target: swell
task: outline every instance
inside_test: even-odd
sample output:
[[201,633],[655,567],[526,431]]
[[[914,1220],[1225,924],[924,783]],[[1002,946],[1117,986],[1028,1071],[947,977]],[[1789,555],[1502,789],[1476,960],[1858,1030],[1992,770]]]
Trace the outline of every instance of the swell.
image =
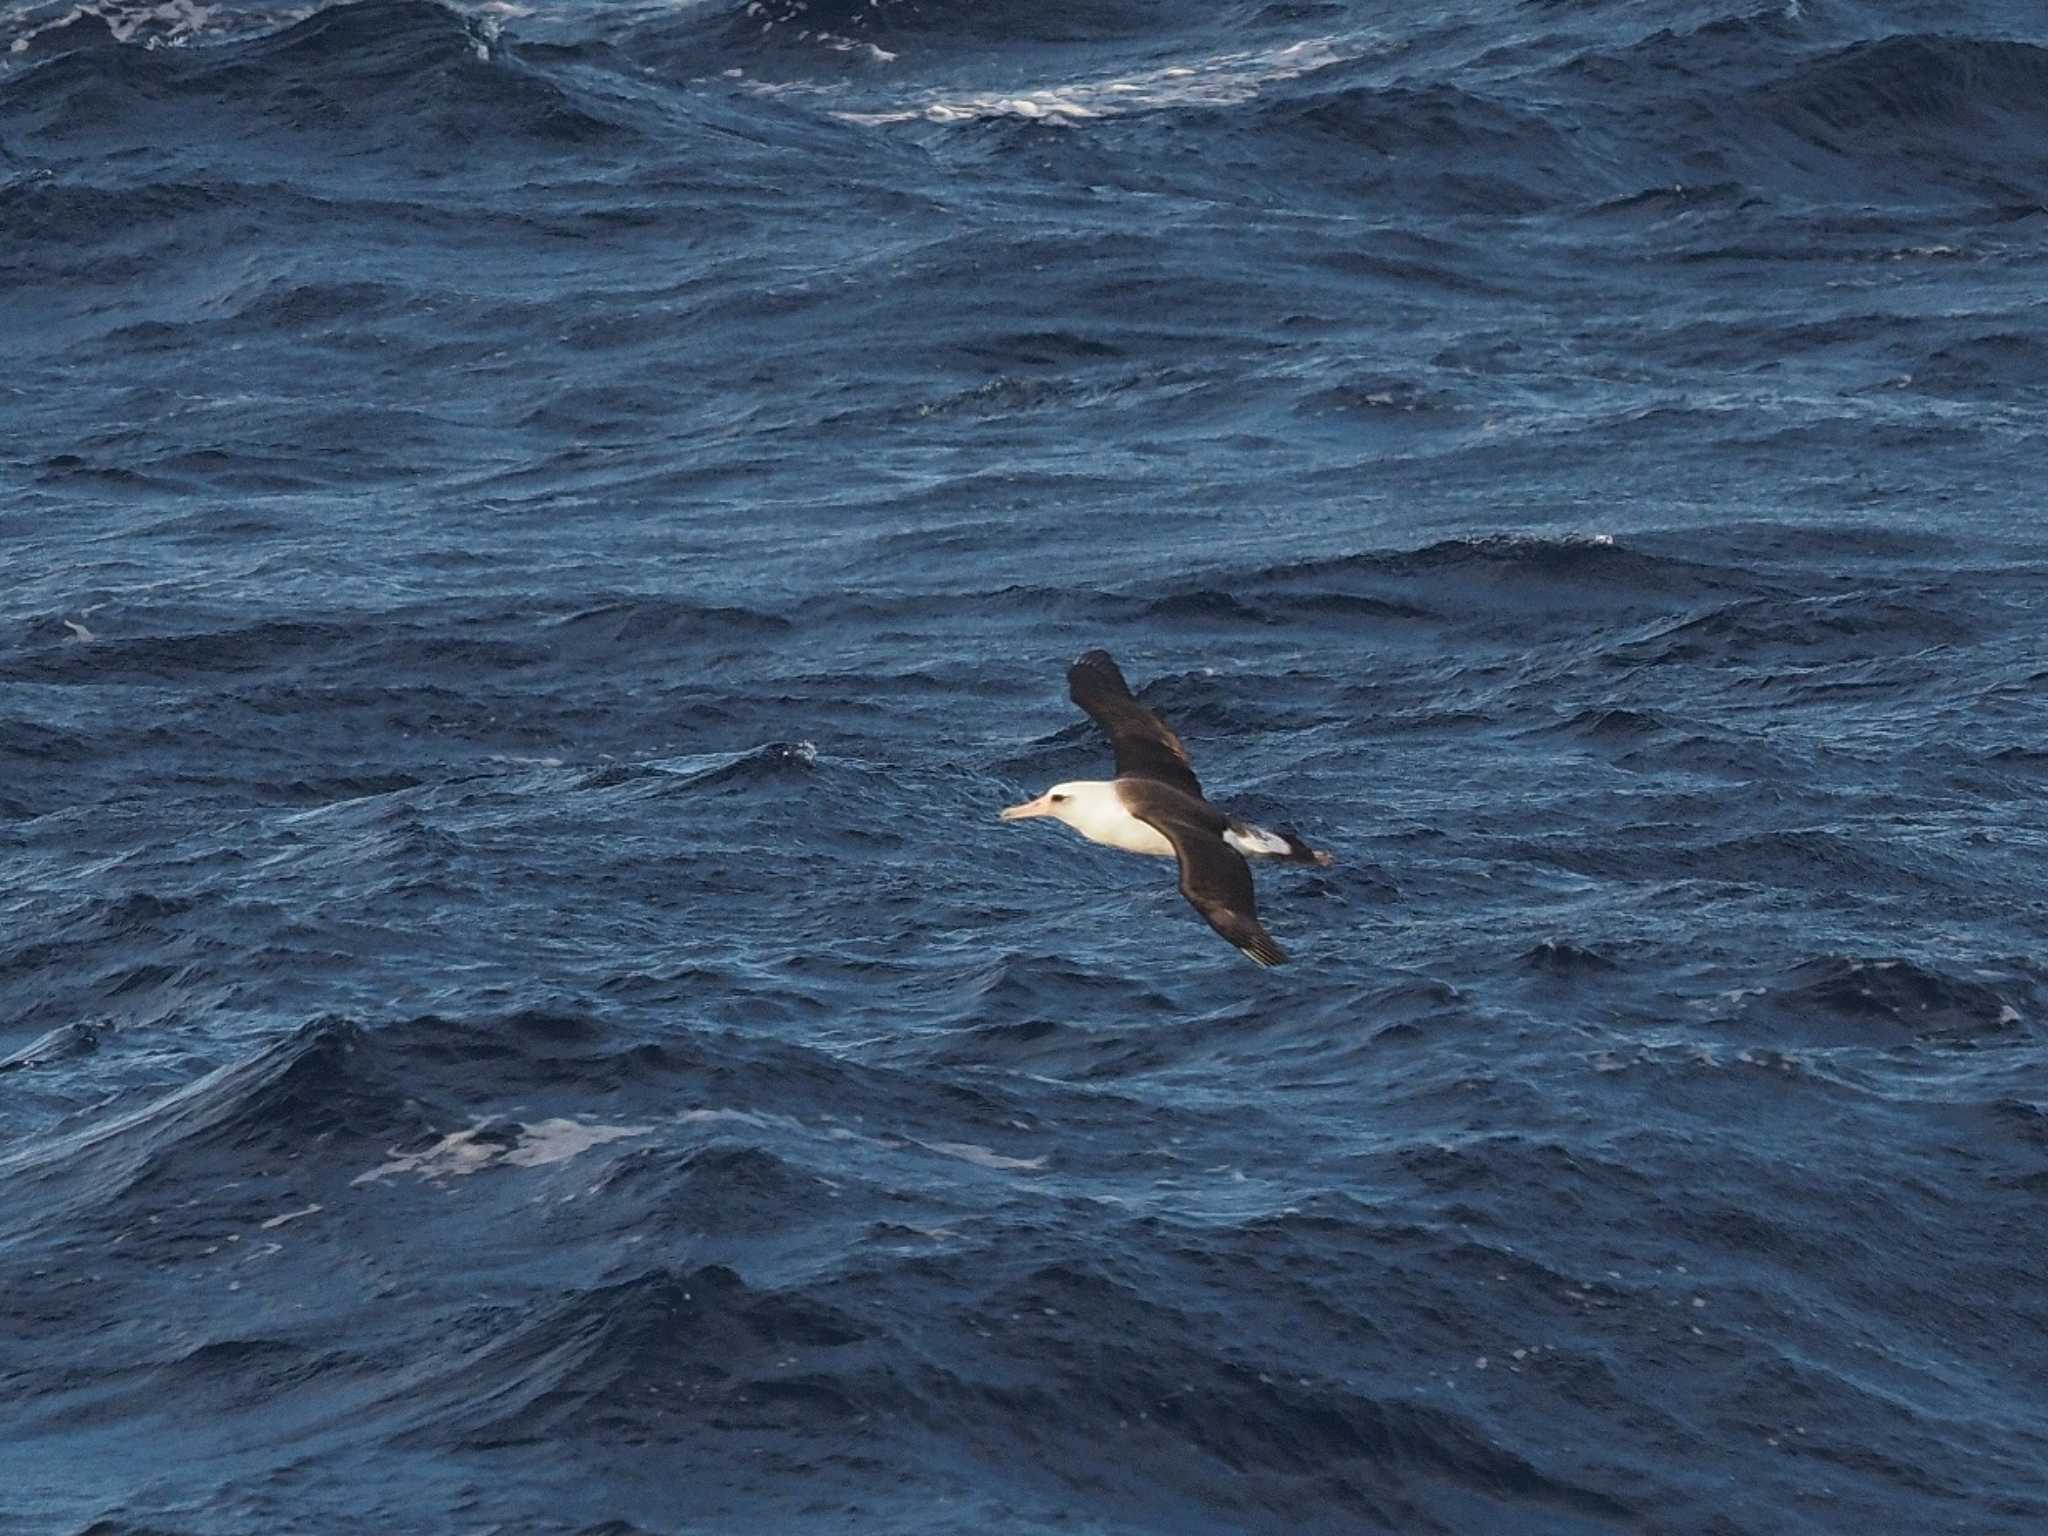
[[[930,1456],[916,1482],[943,1481],[978,1464],[1014,1477],[1016,1448],[1032,1452],[1025,1480],[1135,1508],[1174,1487],[1173,1502],[1242,1519],[1281,1513],[1312,1487],[1321,1507],[1374,1523],[1409,1510],[1409,1529],[1450,1532],[1455,1526],[1419,1513],[1416,1502],[1428,1488],[1474,1510],[1549,1509],[1601,1528],[1631,1517],[1625,1503],[1554,1479],[1496,1445],[1457,1409],[1374,1397],[1297,1363],[1280,1376],[1199,1344],[1199,1312],[1148,1299],[1118,1275],[1151,1242],[1113,1244],[1108,1259],[1007,1262],[980,1284],[942,1251],[889,1259],[881,1248],[849,1278],[788,1290],[750,1282],[727,1266],[664,1267],[558,1296],[520,1319],[497,1319],[449,1361],[420,1372],[385,1406],[412,1446],[465,1451],[567,1440],[604,1459],[623,1446],[659,1446],[688,1465],[717,1433],[741,1426],[772,1457],[826,1440],[843,1444],[854,1460]],[[906,1348],[905,1322],[930,1295],[949,1295],[958,1321],[923,1330],[923,1348]]]
[[1807,959],[1775,979],[1744,1005],[1745,1023],[1772,1021],[1791,1038],[1877,1044],[1919,1039],[1959,1047],[2022,1043],[2036,1036],[2029,1019],[2040,1017],[2039,985],[2023,975],[2000,976],[1997,985],[1946,966],[1901,956],[1836,955]]
[[[1850,22],[1805,25],[1770,12],[1655,34],[1619,48],[1583,42],[1583,35],[1563,25],[1517,69],[1504,58],[1476,71],[1461,49],[1407,72],[1391,68],[1375,51],[1246,90],[1246,100],[1215,107],[1198,94],[1152,107],[1168,121],[1138,137],[1096,129],[1106,153],[1139,156],[1151,171],[1161,136],[1204,155],[1210,179],[1253,191],[1262,184],[1323,192],[1343,204],[1518,217],[1573,207],[1633,218],[1735,214],[1754,198],[1840,205],[1861,197],[2022,204],[2048,167],[2048,47],[1999,37],[1944,34],[1857,36]],[[1004,155],[1029,156],[1041,131],[1030,121],[963,126],[960,136]]]
[[1843,203],[1858,193],[2011,198],[2040,180],[2048,109],[2048,48],[1984,35],[1908,34],[1838,40],[1778,16],[1733,19],[1686,34],[1662,33],[1619,52],[1588,51],[1547,78],[1580,94],[1590,120],[1603,123],[1644,185],[1722,181],[1724,200],[1734,187]]
[[0,1159],[9,1183],[27,1195],[14,1209],[31,1228],[66,1206],[108,1207],[147,1197],[151,1189],[175,1190],[202,1165],[234,1162],[262,1153],[337,1151],[345,1144],[372,1142],[421,1125],[412,1101],[379,1067],[364,1032],[343,1020],[314,1021],[243,1061],[222,1067],[135,1110],[91,1120],[11,1147]]
[[[1293,1529],[1594,1532],[2040,1523],[2040,1426],[2009,1341],[2038,1334],[2039,1018],[2040,591],[2025,478],[2044,351],[2027,326],[2042,84],[2029,45],[1854,35],[1876,8],[1774,5],[1631,47],[1642,27],[1731,6],[1506,5],[1474,26],[1331,5],[715,4],[481,19],[426,5],[364,7],[147,50],[88,20],[38,36],[0,79],[0,314],[28,365],[0,383],[22,424],[0,526],[26,555],[0,620],[0,1461],[100,1498],[61,1528],[478,1528]],[[1215,941],[1158,866],[993,818],[1002,803],[1110,763],[1060,673],[1102,642],[1185,737],[1220,801],[1339,850],[1330,872],[1260,867],[1257,899],[1297,964],[1260,976]],[[1147,103],[1060,122],[1014,109],[1027,87],[1135,77]],[[1262,49],[1359,29],[1284,79]],[[977,123],[929,110],[971,96],[1012,106]]]
[[739,59],[795,51],[821,58],[852,53],[858,63],[893,63],[900,52],[1117,42],[1136,43],[1172,34],[1187,25],[1187,16],[1162,0],[1088,0],[1051,8],[1010,0],[978,5],[970,0],[714,0],[687,17],[639,25],[632,34],[638,46],[670,50],[687,44]]
[[463,610],[435,607],[268,618],[221,625],[224,615],[196,607],[132,609],[93,620],[100,627],[84,640],[57,614],[33,619],[12,655],[0,653],[0,680],[81,686],[146,682],[196,684],[243,675],[290,676],[302,670],[343,675],[367,666],[389,684],[405,676],[574,670],[596,663],[670,662],[706,648],[769,643],[792,628],[792,620],[762,609],[662,595],[592,595],[593,600],[554,598],[539,615],[529,606],[486,603]]
[[473,154],[615,151],[637,138],[623,121],[606,115],[560,80],[527,65],[474,21],[432,0],[364,0],[326,7],[276,33],[195,48],[87,47],[56,54],[0,80],[0,132],[36,151],[80,155],[118,144],[191,142],[238,125],[233,140],[245,156],[265,147],[326,160],[372,151],[415,166],[458,147]]
[[1449,82],[1397,86],[1376,81],[1317,90],[1284,90],[1257,106],[1248,124],[1226,119],[1212,125],[1244,139],[1263,159],[1285,158],[1293,179],[1307,175],[1351,197],[1396,200],[1451,212],[1468,211],[1510,215],[1535,212],[1556,203],[1558,185],[1605,185],[1599,163],[1561,129],[1555,115],[1504,95],[1488,94]]
[[[1191,104],[1177,112],[1178,131],[1248,146],[1259,162],[1332,187],[1404,189],[1439,206],[1525,213],[1569,201],[1638,210],[1651,189],[1703,182],[1809,192],[1846,173],[1879,187],[2017,198],[2039,179],[2048,124],[2048,49],[2019,40],[1928,33],[1855,39],[1761,15],[1657,34],[1617,50],[1587,49],[1527,74],[1502,69],[1482,88],[1419,73],[1391,82],[1377,62],[1332,65],[1266,91],[1245,110]],[[819,59],[857,53],[870,69],[893,48],[1125,46],[1169,35],[1186,48],[1204,45],[1183,19],[1146,0],[1101,0],[1083,7],[970,6],[919,1],[697,6],[682,18],[630,22],[603,45],[534,44],[527,63],[516,40],[430,0],[371,0],[323,8],[277,32],[186,48],[102,46],[110,34],[91,19],[37,33],[31,66],[0,82],[0,130],[29,145],[95,144],[156,112],[185,111],[196,127],[218,103],[260,131],[310,145],[314,136],[409,158],[408,141],[381,130],[395,115],[407,118],[413,143],[490,154],[498,144],[607,154],[639,141],[613,90],[604,104],[575,82],[585,69],[609,78],[653,64],[666,73],[704,69],[795,44]]]
[[1141,617],[1161,622],[1284,624],[1449,624],[1498,622],[1503,604],[1520,613],[1580,611],[1588,604],[1617,610],[1658,609],[1723,593],[1755,591],[1758,575],[1737,567],[1659,553],[1608,537],[1517,536],[1450,539],[1412,549],[1379,550],[1219,570],[1204,580],[1179,577],[1141,598]]

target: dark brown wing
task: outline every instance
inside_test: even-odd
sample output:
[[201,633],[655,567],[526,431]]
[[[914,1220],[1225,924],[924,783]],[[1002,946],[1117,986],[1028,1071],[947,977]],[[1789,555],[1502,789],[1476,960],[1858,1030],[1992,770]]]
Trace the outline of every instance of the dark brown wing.
[[1095,649],[1082,654],[1071,666],[1068,675],[1071,698],[1104,730],[1113,747],[1117,776],[1155,779],[1200,799],[1203,791],[1179,739],[1157,716],[1134,698],[1118,666],[1105,650]]
[[1288,957],[1257,920],[1252,876],[1245,859],[1196,817],[1177,814],[1164,795],[1126,797],[1126,808],[1166,836],[1173,845],[1179,868],[1181,893],[1217,932],[1263,967],[1283,963]]

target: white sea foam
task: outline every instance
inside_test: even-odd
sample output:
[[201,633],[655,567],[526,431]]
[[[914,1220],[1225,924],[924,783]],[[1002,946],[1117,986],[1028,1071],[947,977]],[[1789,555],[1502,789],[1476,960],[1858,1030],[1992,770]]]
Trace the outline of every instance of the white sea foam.
[[564,1162],[598,1145],[647,1134],[653,1127],[592,1124],[557,1117],[520,1125],[515,1139],[482,1138],[496,1117],[488,1118],[466,1130],[450,1133],[419,1153],[394,1154],[390,1161],[356,1176],[351,1183],[358,1186],[408,1174],[430,1181],[469,1176],[490,1167],[507,1166],[529,1168]]
[[974,92],[927,97],[900,107],[837,113],[845,120],[871,126],[922,120],[947,124],[1001,116],[1072,121],[1186,106],[1233,106],[1255,98],[1268,87],[1374,51],[1375,44],[1363,37],[1340,38],[1333,35],[1309,38],[1272,49],[1217,54],[1195,62],[1126,75],[1049,85],[1022,92]]
[[[282,30],[326,9],[335,8],[333,3],[279,6],[275,9],[254,9],[201,3],[197,0],[85,0],[60,11],[55,7],[31,6],[0,19],[0,27],[28,22],[22,31],[5,43],[8,53],[27,53],[38,37],[93,18],[103,23],[113,41],[151,49],[177,47]],[[477,17],[483,36],[470,44],[477,58],[487,62],[504,20],[534,16],[537,7],[518,0],[483,0],[475,5],[457,2],[456,8]]]
[[947,1142],[918,1143],[932,1151],[986,1168],[1001,1171],[1040,1171],[1046,1166],[1047,1156],[1042,1154],[1038,1157],[1026,1159],[1007,1156],[975,1144]]
[[10,53],[26,53],[37,37],[93,18],[102,22],[115,42],[153,48],[186,45],[198,39],[287,26],[313,14],[320,6],[303,6],[256,14],[239,11],[224,11],[222,7],[190,0],[158,0],[154,3],[135,3],[131,0],[90,0],[34,22],[8,43]]

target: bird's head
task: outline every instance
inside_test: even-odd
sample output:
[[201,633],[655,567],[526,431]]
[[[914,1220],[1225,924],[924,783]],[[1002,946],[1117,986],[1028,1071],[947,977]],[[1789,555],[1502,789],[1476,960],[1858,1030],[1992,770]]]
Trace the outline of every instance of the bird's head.
[[1095,784],[1071,782],[1055,785],[1037,798],[1000,811],[1000,820],[1010,822],[1039,817],[1052,817],[1070,825],[1085,813],[1084,807],[1090,803],[1092,794],[1103,787]]

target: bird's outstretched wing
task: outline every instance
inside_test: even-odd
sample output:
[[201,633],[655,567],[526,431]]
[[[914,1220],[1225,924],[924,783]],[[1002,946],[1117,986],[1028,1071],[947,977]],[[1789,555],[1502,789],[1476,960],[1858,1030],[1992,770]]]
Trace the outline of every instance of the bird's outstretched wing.
[[1104,649],[1086,651],[1071,665],[1068,675],[1071,699],[1097,723],[1112,742],[1117,776],[1155,779],[1199,800],[1203,793],[1180,739],[1157,716],[1134,697],[1116,663]]
[[1140,793],[1125,792],[1125,804],[1132,814],[1160,831],[1171,842],[1178,863],[1180,892],[1212,928],[1262,967],[1285,963],[1287,956],[1257,919],[1253,879],[1244,857],[1223,841],[1219,831],[1223,818],[1204,802],[1192,802],[1172,792],[1153,790]]

